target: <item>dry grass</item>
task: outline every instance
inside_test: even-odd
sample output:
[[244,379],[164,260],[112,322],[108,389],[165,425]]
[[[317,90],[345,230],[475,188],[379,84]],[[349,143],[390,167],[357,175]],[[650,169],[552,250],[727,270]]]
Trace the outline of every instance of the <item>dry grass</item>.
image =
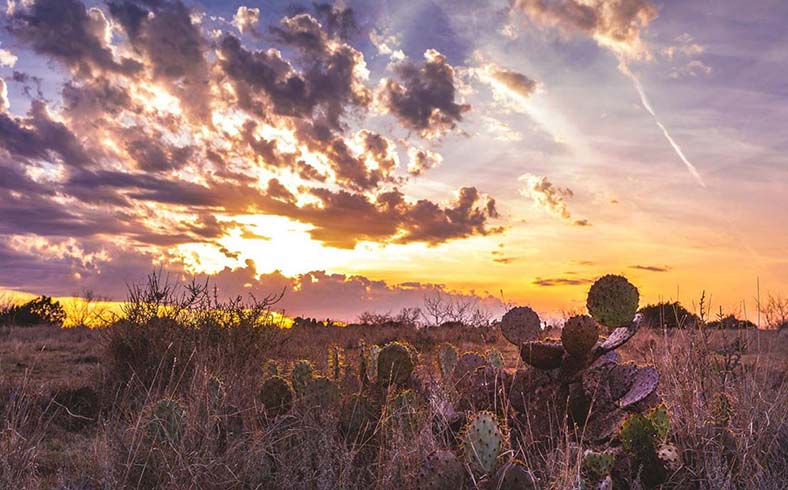
[[[419,401],[415,432],[382,418],[375,445],[356,445],[337,430],[337,410],[313,410],[302,406],[274,421],[264,419],[255,397],[264,360],[276,357],[286,371],[295,359],[310,358],[322,372],[326,367],[326,348],[331,343],[344,347],[347,366],[342,383],[344,392],[358,389],[356,370],[358,339],[375,344],[404,338],[420,350],[419,387],[439,394],[443,389],[434,362],[434,347],[447,340],[464,350],[485,350],[494,346],[503,353],[509,369],[519,364],[517,352],[491,329],[433,329],[428,332],[394,328],[356,327],[345,329],[304,327],[288,330],[238,330],[208,334],[187,334],[177,326],[164,324],[148,330],[62,330],[43,327],[0,330],[0,412],[3,424],[0,442],[0,488],[123,489],[139,488],[206,489],[288,489],[415,488],[415,475],[423,457],[433,449],[446,446],[451,434],[433,430],[440,422],[439,395]],[[684,467],[671,477],[665,488],[722,489],[779,489],[788,479],[788,332],[668,332],[642,331],[623,350],[624,358],[656,364],[661,374],[660,394],[673,415],[672,440],[683,452]],[[509,448],[539,476],[539,488],[572,489],[579,470],[576,437],[565,429],[554,434],[547,443]],[[185,410],[186,432],[178,442],[164,445],[150,442],[144,423],[153,403],[162,398],[177,398]],[[211,411],[208,407],[208,379],[215,375],[225,382],[226,396],[219,409]],[[726,440],[710,424],[720,417],[717,400],[724,394],[732,401]],[[741,334],[747,344],[746,353],[726,350]]]

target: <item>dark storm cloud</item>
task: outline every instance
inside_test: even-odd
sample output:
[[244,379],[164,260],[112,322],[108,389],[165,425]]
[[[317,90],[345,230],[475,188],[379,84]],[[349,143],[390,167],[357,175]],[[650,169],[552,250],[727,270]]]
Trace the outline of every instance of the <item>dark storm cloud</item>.
[[78,82],[74,80],[65,83],[62,90],[62,97],[65,111],[69,118],[78,122],[92,121],[96,118],[115,116],[125,109],[129,109],[131,105],[131,98],[126,90],[114,84],[105,78],[99,77],[94,79]]
[[140,69],[140,65],[136,61],[125,58],[120,61],[115,60],[112,52],[102,39],[103,31],[107,28],[106,20],[101,12],[95,9],[87,10],[80,0],[34,0],[30,2],[16,3],[13,11],[8,17],[7,28],[18,39],[30,44],[35,51],[59,61],[80,72],[90,73],[93,68],[110,72],[131,73]]
[[0,113],[0,148],[4,149],[14,156],[30,159],[46,159],[53,153],[59,156],[65,164],[78,167],[88,166],[93,159],[83,147],[71,130],[62,123],[54,120],[49,116],[45,103],[40,100],[34,100],[31,104],[27,117],[18,118],[5,113]]
[[395,70],[401,81],[390,79],[386,81],[381,95],[386,108],[399,119],[404,126],[415,130],[424,136],[434,135],[453,128],[461,121],[464,113],[470,110],[470,104],[457,104],[454,70],[445,57],[435,50],[429,50],[425,53],[426,61],[420,65],[407,60],[396,65]]

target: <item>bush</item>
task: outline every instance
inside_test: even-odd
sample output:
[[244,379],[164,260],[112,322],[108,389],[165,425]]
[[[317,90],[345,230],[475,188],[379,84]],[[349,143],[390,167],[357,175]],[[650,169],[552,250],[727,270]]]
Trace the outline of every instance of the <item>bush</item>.
[[35,325],[47,324],[60,327],[66,319],[66,312],[60,303],[47,296],[41,296],[26,303],[7,307],[0,314],[0,325],[32,326]]
[[684,328],[697,326],[700,321],[698,316],[690,312],[678,302],[661,302],[656,304],[648,305],[640,309],[638,313],[642,314],[644,326],[654,328]]

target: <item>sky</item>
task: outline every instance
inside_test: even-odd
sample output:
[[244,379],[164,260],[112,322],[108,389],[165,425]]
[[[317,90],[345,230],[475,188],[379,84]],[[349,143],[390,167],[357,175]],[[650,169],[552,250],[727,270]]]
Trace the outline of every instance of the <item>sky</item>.
[[788,150],[787,3],[777,0],[739,1],[563,0],[358,0],[324,4],[286,1],[72,0],[8,0],[0,18],[0,291],[63,296],[88,289],[108,298],[123,299],[127,286],[159,267],[177,278],[210,277],[227,296],[288,289],[281,307],[291,313],[348,320],[365,311],[392,311],[419,304],[425,294],[451,293],[477,299],[494,310],[502,301],[530,305],[544,313],[582,310],[589,285],[604,273],[625,274],[641,291],[641,304],[670,299],[692,305],[705,292],[713,307],[752,316],[756,294],[784,291],[788,285]]

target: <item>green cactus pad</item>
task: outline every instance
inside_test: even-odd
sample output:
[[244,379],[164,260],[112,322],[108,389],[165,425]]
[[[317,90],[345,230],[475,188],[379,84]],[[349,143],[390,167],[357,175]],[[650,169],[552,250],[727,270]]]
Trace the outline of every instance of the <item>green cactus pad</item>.
[[267,415],[274,417],[285,414],[291,410],[294,395],[293,391],[287,380],[280,376],[273,376],[268,378],[263,382],[258,395],[258,399],[263,406]]
[[529,307],[515,307],[508,311],[502,318],[500,325],[501,332],[506,339],[514,345],[519,346],[524,342],[536,340],[541,326],[541,321],[537,313]]
[[419,470],[417,478],[417,487],[421,490],[462,490],[465,484],[466,474],[464,466],[453,452],[446,450],[436,450],[425,458]]
[[378,421],[378,413],[374,406],[369,399],[359,394],[354,394],[343,403],[340,411],[339,424],[340,430],[350,444],[364,444],[371,438],[375,431]]
[[555,369],[561,366],[562,359],[565,351],[560,341],[551,339],[540,341],[531,341],[523,343],[520,350],[520,354],[523,361],[539,369],[546,370]]
[[497,490],[532,490],[536,488],[536,482],[533,475],[522,462],[515,460],[502,465],[495,474],[494,479],[494,488]]
[[147,434],[151,441],[158,444],[162,444],[177,445],[181,439],[185,431],[185,414],[183,409],[179,403],[175,400],[165,399],[157,402],[153,407],[149,414],[146,426]]
[[455,380],[461,380],[470,376],[473,371],[479,367],[486,365],[486,361],[483,356],[475,352],[466,352],[460,356],[453,370],[453,376]]
[[303,389],[303,401],[311,408],[320,408],[325,409],[334,406],[338,401],[340,394],[336,384],[331,380],[324,376],[315,376],[309,380]]
[[594,480],[600,480],[611,473],[615,460],[614,454],[606,452],[598,452],[590,450],[586,450],[583,457],[582,466],[583,472]]
[[659,382],[659,374],[655,367],[651,366],[647,366],[638,368],[631,386],[627,393],[620,398],[617,403],[622,408],[626,408],[639,402],[655,392]]
[[293,388],[296,394],[300,395],[303,394],[304,388],[313,378],[315,370],[313,364],[307,360],[297,360],[295,363],[291,373],[291,379]]
[[666,407],[663,403],[651,411],[648,415],[656,431],[657,437],[661,440],[665,440],[669,434],[670,430],[670,415]]
[[619,436],[623,447],[626,452],[632,456],[642,460],[644,456],[652,455],[656,449],[657,431],[652,422],[647,416],[640,414],[633,414],[627,418],[622,427]]
[[384,385],[388,385],[392,384],[399,385],[405,384],[409,380],[414,368],[414,361],[411,349],[403,343],[397,342],[390,342],[382,348],[378,357],[378,373],[379,381]]
[[591,316],[598,322],[609,327],[619,327],[631,323],[637,310],[639,301],[639,291],[625,277],[616,275],[605,275],[597,280],[590,288],[587,298],[587,308]]
[[570,354],[577,357],[582,357],[587,355],[596,344],[599,337],[599,327],[594,319],[586,315],[580,315],[569,318],[565,324],[561,335],[561,339],[564,349]]
[[451,375],[458,360],[458,353],[456,349],[453,345],[446,343],[442,343],[438,349],[438,362],[440,371],[443,378],[446,379]]
[[503,356],[500,351],[493,347],[487,352],[486,359],[489,365],[497,369],[504,369],[504,361]]
[[466,462],[476,474],[492,474],[495,470],[498,458],[503,449],[504,437],[493,414],[488,412],[479,412],[472,417],[466,426],[463,438],[463,452]]

